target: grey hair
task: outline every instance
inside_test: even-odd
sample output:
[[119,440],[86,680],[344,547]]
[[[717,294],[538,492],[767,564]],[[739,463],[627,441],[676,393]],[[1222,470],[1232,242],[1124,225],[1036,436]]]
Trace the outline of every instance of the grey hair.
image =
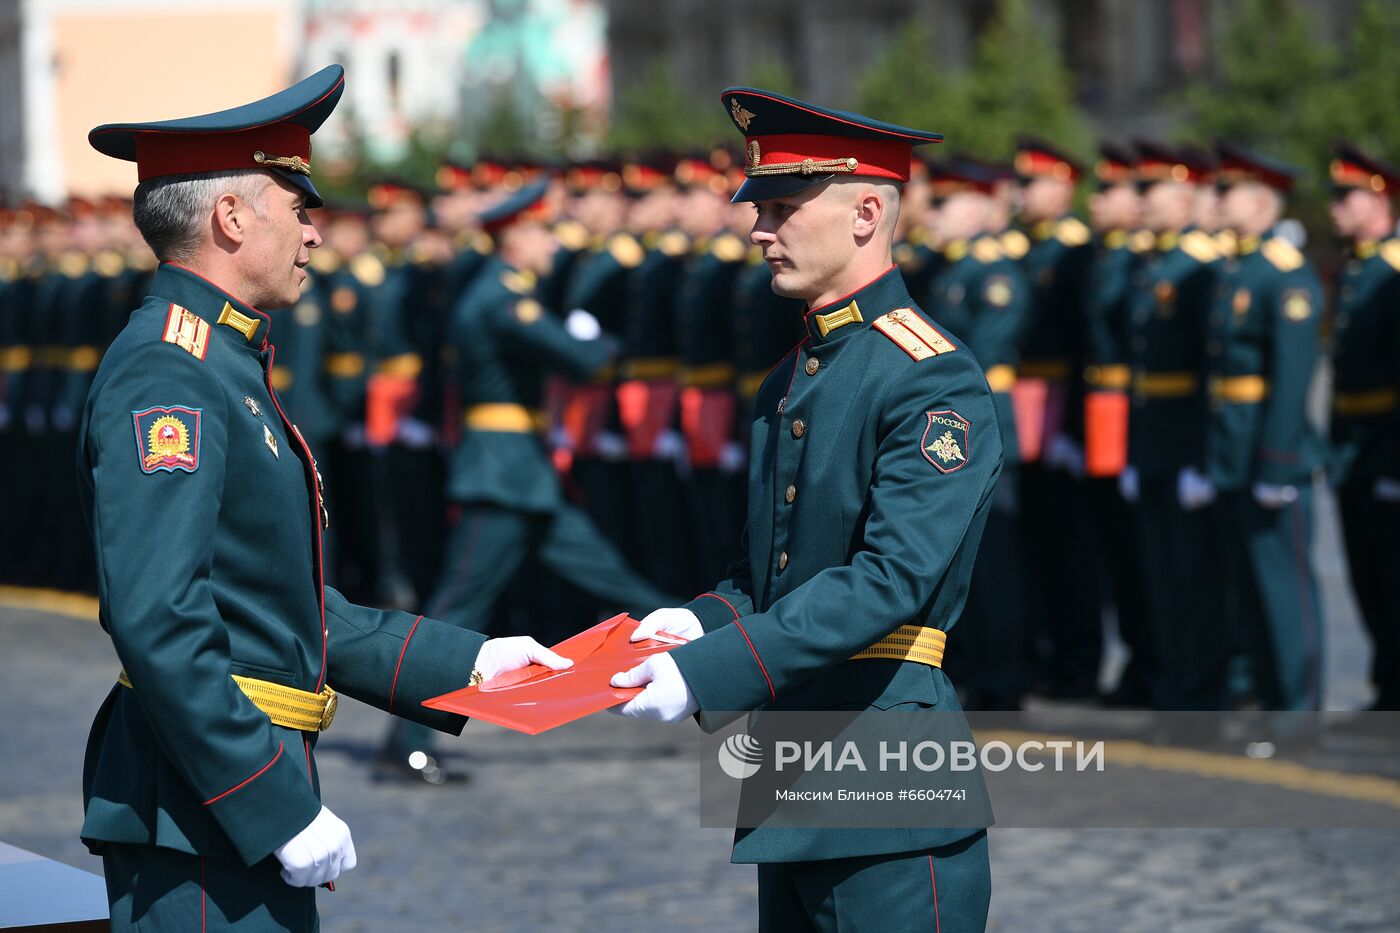
[[248,202],[257,216],[265,216],[264,194],[272,179],[266,171],[257,168],[213,173],[172,175],[142,181],[133,194],[133,221],[158,260],[188,262],[195,256],[208,228],[209,216],[219,198],[226,193],[232,193]]

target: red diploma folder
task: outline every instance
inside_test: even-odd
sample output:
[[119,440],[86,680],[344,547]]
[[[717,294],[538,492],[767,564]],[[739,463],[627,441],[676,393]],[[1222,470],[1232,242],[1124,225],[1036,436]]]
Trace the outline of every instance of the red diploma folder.
[[634,667],[650,655],[663,653],[687,640],[667,633],[633,643],[628,640],[639,622],[622,613],[553,646],[552,650],[576,663],[565,671],[553,671],[539,664],[501,675],[476,687],[468,687],[426,700],[422,705],[479,719],[532,735],[557,727],[627,701],[639,694],[642,688],[614,688],[609,683],[614,675]]

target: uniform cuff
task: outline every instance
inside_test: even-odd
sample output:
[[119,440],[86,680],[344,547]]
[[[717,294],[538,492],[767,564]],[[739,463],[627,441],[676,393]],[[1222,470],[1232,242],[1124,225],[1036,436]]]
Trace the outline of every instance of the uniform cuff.
[[452,735],[460,735],[467,717],[422,706],[422,701],[466,687],[481,647],[488,640],[485,635],[437,620],[424,617],[417,621],[404,649],[392,691],[390,713]]
[[770,679],[741,624],[727,625],[697,641],[673,649],[670,654],[686,681],[702,712],[752,710],[774,699],[774,690]]
[[713,593],[705,593],[681,607],[691,611],[697,616],[704,630],[708,634],[738,619],[740,614],[729,601]]
[[259,770],[205,803],[244,863],[250,867],[266,857],[310,823],[320,813],[321,803],[312,786],[304,751],[298,738],[294,748],[280,742],[274,758]]

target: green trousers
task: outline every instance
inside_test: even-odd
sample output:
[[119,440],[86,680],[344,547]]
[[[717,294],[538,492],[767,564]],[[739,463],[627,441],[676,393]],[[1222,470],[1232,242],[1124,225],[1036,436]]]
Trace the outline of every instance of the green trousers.
[[858,933],[920,930],[932,933],[980,933],[986,929],[991,889],[987,836],[985,830],[951,845],[923,851],[796,863],[761,863],[758,867],[760,933]]
[[148,845],[106,844],[102,853],[113,933],[132,931],[237,931],[243,933],[278,931],[301,933],[320,930],[314,889],[289,887],[280,877],[280,865],[270,856],[251,868],[232,860],[209,858]]

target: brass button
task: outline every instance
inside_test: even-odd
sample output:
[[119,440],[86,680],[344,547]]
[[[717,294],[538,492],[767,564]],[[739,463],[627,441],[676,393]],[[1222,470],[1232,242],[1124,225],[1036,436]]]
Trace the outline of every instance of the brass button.
[[801,419],[796,419],[792,424],[791,429],[792,433],[795,438],[800,438],[804,435],[806,428],[805,422]]
[[785,569],[789,561],[789,555],[785,551],[780,554],[778,564],[778,568],[780,571]]
[[821,365],[818,359],[814,357],[810,357],[805,364],[805,370],[808,375],[811,376],[815,375]]
[[797,491],[795,485],[789,485],[785,492],[785,499],[788,504],[792,503],[795,499]]

